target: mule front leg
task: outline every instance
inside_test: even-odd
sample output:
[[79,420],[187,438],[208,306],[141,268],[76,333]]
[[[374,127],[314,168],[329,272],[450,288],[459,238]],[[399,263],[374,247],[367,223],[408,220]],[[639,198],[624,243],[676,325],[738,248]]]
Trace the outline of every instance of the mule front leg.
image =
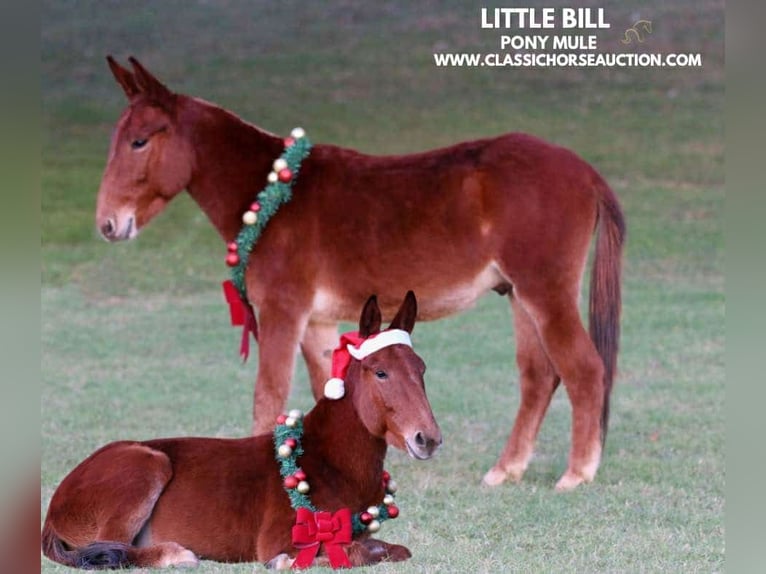
[[511,298],[512,303],[517,352],[517,363],[520,375],[521,400],[511,434],[497,462],[486,474],[483,479],[484,484],[491,486],[499,485],[507,479],[517,482],[521,480],[533,454],[535,441],[551,399],[560,381],[543,347],[536,326],[519,302]]
[[[411,556],[411,552],[404,545],[390,544],[380,540],[369,538],[361,541],[353,541],[344,549],[352,567],[360,567],[382,562],[394,562],[408,560]],[[286,553],[281,553],[265,563],[267,569],[282,570],[290,569],[295,561],[295,558]],[[327,555],[322,552],[314,560],[311,566],[328,568],[332,565]]]
[[263,434],[272,430],[276,419],[285,409],[295,365],[295,360],[299,342],[307,322],[307,314],[295,308],[285,308],[278,303],[262,305],[259,315],[259,338],[258,355],[259,359],[258,372],[254,391],[253,420],[253,435]]
[[412,555],[409,549],[402,545],[388,543],[378,539],[369,538],[360,541],[360,545],[364,546],[373,562],[393,562],[408,560]]
[[[356,540],[351,542],[345,549],[347,555],[352,567],[360,567],[387,561],[390,562],[405,561],[411,557],[411,552],[405,547],[401,545],[391,544],[375,539],[370,538],[363,540]],[[331,563],[327,555],[321,554],[315,558],[311,566],[318,567],[330,567]]]
[[338,341],[338,323],[322,323],[310,321],[307,326],[301,342],[302,353],[307,366],[314,398],[318,400],[323,397],[325,383],[330,376],[332,352]]

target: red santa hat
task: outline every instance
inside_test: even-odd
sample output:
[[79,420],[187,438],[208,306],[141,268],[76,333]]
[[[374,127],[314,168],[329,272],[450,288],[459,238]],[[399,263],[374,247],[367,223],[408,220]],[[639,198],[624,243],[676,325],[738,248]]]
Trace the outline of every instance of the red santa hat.
[[358,332],[349,332],[341,335],[339,346],[333,351],[332,360],[331,378],[325,383],[324,396],[330,399],[341,399],[345,393],[344,380],[347,370],[352,358],[360,360],[386,347],[397,344],[402,344],[412,347],[410,335],[407,331],[396,329],[389,329],[368,337],[361,337]]

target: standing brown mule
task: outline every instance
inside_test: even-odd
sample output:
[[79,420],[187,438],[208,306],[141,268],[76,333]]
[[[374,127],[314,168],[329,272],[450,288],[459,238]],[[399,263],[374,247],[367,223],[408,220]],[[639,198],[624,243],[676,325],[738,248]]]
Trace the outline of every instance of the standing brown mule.
[[[368,293],[378,292],[384,317],[391,316],[402,289],[413,289],[419,294],[421,319],[436,319],[468,308],[489,289],[508,296],[513,308],[522,401],[506,447],[483,481],[494,486],[509,478],[520,481],[532,455],[535,438],[554,392],[562,379],[572,404],[572,444],[567,468],[556,487],[567,490],[595,477],[607,428],[609,398],[616,370],[621,302],[621,262],[625,228],[616,195],[594,169],[570,151],[525,134],[510,134],[412,155],[377,157],[330,145],[315,145],[301,166],[293,197],[271,220],[250,255],[246,278],[247,295],[259,313],[259,364],[254,397],[254,433],[264,432],[285,405],[299,344],[307,364],[314,395],[319,398],[329,371],[329,356],[340,320],[350,320]],[[226,242],[234,240],[242,225],[242,216],[263,186],[275,160],[284,150],[283,140],[208,102],[171,92],[132,57],[132,72],[108,58],[110,68],[130,101],[114,132],[98,199],[96,223],[108,241],[131,239],[184,188],[196,201]],[[577,306],[591,239],[596,233],[590,290],[590,334],[584,329]]]
[[[81,568],[155,567],[196,564],[199,557],[224,562],[262,561],[281,568],[290,566],[297,553],[290,534],[297,517],[286,492],[271,433],[242,439],[180,438],[110,443],[83,461],[62,482],[52,497],[42,535],[43,553],[54,561]],[[408,344],[417,312],[415,296],[409,292],[388,330],[380,332],[381,317],[375,296],[369,299],[361,314],[358,338],[382,343],[358,360],[352,353],[345,377],[345,395],[335,400],[324,398],[303,418],[302,453],[296,459],[310,487],[310,501],[319,510],[333,513],[343,508],[361,512],[384,501],[384,460],[388,442],[421,460],[430,458],[441,443],[441,433],[430,408],[423,381],[424,364]],[[404,560],[410,556],[408,548],[369,538],[369,530],[355,534],[353,542],[344,545],[351,565],[360,566],[386,560]],[[327,564],[327,557],[321,556],[317,564]]]

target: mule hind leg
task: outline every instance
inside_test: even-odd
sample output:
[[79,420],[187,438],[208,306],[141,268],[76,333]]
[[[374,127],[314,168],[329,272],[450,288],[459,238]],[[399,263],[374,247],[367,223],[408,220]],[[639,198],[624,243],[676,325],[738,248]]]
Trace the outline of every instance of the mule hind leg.
[[520,481],[533,454],[535,440],[552,397],[560,381],[544,349],[536,326],[521,304],[510,295],[512,308],[517,351],[516,355],[520,378],[521,399],[511,434],[497,462],[484,476],[483,482],[490,486],[495,486],[509,479],[515,482]]
[[602,445],[601,436],[601,420],[604,397],[603,388],[603,363],[590,337],[582,324],[577,305],[577,294],[553,289],[547,290],[539,287],[530,291],[516,290],[519,302],[532,319],[537,329],[544,348],[556,373],[561,377],[572,406],[572,441],[567,469],[556,485],[557,490],[569,490],[584,482],[593,481],[600,462]]
[[173,474],[170,460],[164,453],[135,442],[118,442],[105,446],[77,466],[62,482],[52,497],[45,525],[48,539],[54,536],[63,544],[48,544],[48,548],[59,550],[59,557],[48,555],[53,560],[70,560],[80,567],[94,567],[105,562],[114,567],[126,566],[159,567],[174,565],[193,565],[197,563],[196,555],[172,541],[143,548],[134,546],[145,532],[155,505]]

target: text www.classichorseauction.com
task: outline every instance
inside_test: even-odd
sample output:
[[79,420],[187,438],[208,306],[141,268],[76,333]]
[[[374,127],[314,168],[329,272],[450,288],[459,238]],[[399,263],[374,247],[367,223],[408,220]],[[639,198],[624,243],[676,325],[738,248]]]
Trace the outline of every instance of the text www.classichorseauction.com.
[[[503,34],[499,37],[500,52],[440,52],[432,54],[436,67],[702,67],[702,55],[698,53],[675,53],[597,52],[598,40],[595,34],[582,35],[575,32],[587,30],[611,29],[611,24],[605,20],[604,9],[578,8],[496,8],[492,9],[480,8],[480,28],[506,31],[519,30],[525,33],[515,35]],[[646,42],[653,32],[652,20],[640,19],[613,38],[614,47],[624,50]],[[528,34],[527,31],[564,29],[565,34]]]

